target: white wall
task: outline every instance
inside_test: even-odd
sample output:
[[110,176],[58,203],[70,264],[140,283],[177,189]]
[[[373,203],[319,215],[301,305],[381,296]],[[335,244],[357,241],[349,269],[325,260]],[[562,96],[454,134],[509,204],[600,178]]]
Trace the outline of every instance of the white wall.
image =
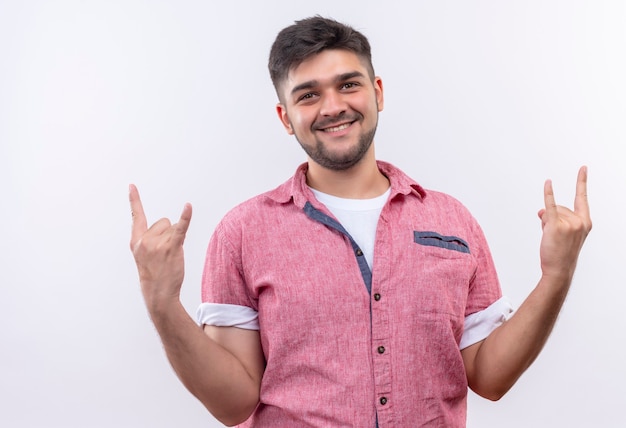
[[538,250],[543,180],[553,178],[558,202],[572,206],[577,167],[587,163],[594,227],[582,254],[573,288],[550,341],[539,359],[505,398],[495,404],[470,396],[468,427],[619,427],[626,398],[623,387],[626,378],[624,342],[625,259],[624,144],[626,140],[626,10],[623,1],[440,1],[392,2],[318,0],[305,5],[294,1],[20,1],[0,0],[0,425],[10,427],[200,427],[219,426],[178,381],[167,362],[142,301],[129,247],[130,214],[127,202],[127,183],[138,184],[151,222],[164,215],[176,219],[186,200],[194,204],[194,216],[186,243],[187,269],[182,301],[192,314],[199,302],[200,278],[206,244],[216,223],[230,206],[284,181],[305,158],[295,141],[285,134],[274,113],[275,96],[265,67],[269,47],[278,30],[298,19],[318,13],[350,23],[370,37],[376,70],[385,82],[386,103],[376,140],[378,157],[396,163],[425,186],[449,192],[464,202],[480,221],[491,244],[505,293],[519,304],[539,279]]

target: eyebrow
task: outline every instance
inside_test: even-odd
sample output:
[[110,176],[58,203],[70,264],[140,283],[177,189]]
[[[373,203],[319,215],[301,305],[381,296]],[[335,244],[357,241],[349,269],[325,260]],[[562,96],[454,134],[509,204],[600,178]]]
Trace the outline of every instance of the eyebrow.
[[[351,72],[343,73],[336,76],[333,83],[337,83],[356,78],[361,78],[365,77],[364,74],[358,71],[353,71]],[[312,80],[300,84],[295,86],[291,91],[291,95],[295,94],[295,93],[303,90],[307,90],[315,87],[319,85],[319,80]]]

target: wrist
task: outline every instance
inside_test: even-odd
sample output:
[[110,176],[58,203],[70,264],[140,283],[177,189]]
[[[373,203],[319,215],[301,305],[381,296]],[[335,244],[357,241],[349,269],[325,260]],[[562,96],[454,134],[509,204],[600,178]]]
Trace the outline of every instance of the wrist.
[[161,290],[160,287],[155,287],[148,284],[142,284],[142,292],[146,306],[151,316],[167,313],[178,306],[181,306],[179,291],[171,292]]
[[542,288],[556,292],[564,294],[568,292],[572,279],[572,274],[565,272],[542,272],[542,275],[539,284]]

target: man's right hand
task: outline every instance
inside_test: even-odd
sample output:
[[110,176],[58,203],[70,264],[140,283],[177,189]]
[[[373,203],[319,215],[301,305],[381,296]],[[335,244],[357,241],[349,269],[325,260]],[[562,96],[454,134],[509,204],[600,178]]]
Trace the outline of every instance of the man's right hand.
[[173,224],[166,218],[160,219],[149,228],[138,191],[135,185],[130,184],[129,189],[129,196],[132,218],[132,227],[130,245],[138,270],[140,282],[145,301],[150,311],[156,308],[161,304],[167,304],[173,300],[178,301],[184,276],[184,260],[183,243],[191,220],[192,208],[190,204],[185,204],[178,223]]

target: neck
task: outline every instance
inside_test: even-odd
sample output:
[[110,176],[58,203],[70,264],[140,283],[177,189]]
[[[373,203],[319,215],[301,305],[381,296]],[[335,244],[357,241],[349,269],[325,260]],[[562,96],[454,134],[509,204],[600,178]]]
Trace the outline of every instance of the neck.
[[364,199],[373,198],[381,195],[389,188],[389,180],[379,170],[375,160],[373,145],[366,155],[355,165],[347,170],[337,171],[327,169],[310,160],[306,179],[309,186],[321,192],[339,197],[351,199]]

